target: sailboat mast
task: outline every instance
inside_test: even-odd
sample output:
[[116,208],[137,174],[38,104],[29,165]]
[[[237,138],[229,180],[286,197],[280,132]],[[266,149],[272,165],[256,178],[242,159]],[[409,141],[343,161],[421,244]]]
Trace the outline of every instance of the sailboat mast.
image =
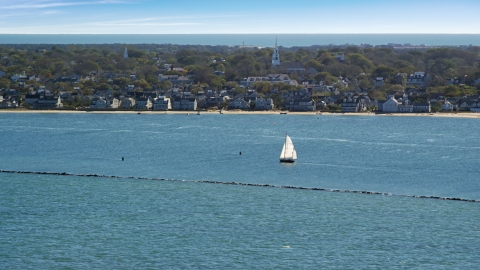
[[284,145],[285,150],[284,153],[283,157],[284,159],[287,152],[287,147],[288,147],[287,143],[287,139],[288,133],[286,132],[285,140]]

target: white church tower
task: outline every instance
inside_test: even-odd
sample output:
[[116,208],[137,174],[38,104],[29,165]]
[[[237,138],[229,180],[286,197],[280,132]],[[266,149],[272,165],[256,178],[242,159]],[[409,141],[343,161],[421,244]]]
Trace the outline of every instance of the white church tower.
[[274,52],[272,56],[272,64],[273,68],[275,68],[280,65],[280,56],[278,51],[277,42],[277,38],[276,40]]
[[124,57],[125,59],[128,58],[128,51],[126,47],[125,48],[124,53]]

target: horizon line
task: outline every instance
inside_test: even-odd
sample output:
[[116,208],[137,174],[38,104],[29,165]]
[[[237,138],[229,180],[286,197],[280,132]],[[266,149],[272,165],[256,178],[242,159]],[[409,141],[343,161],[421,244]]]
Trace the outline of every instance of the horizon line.
[[0,33],[0,35],[480,35],[480,33],[154,33],[156,34],[148,33],[120,33],[122,34],[114,33],[76,33],[72,34],[60,33]]

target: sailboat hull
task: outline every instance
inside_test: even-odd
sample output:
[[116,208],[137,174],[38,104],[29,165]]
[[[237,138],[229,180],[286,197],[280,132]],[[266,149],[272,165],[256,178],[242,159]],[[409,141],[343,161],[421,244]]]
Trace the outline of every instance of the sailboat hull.
[[292,159],[280,159],[280,162],[283,163],[293,163],[296,161]]

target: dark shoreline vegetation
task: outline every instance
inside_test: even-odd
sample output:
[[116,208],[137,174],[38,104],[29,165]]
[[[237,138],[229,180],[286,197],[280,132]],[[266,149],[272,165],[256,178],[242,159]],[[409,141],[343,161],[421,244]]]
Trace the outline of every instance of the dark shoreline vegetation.
[[292,189],[301,190],[320,191],[342,193],[351,193],[369,195],[397,196],[414,198],[444,200],[480,203],[480,200],[468,199],[449,197],[414,195],[407,195],[393,194],[386,192],[365,191],[355,190],[345,190],[321,188],[292,186],[265,184],[259,184],[235,182],[212,181],[208,180],[184,180],[178,179],[156,178],[125,176],[113,176],[93,174],[75,174],[63,172],[62,173],[54,172],[19,171],[9,170],[0,170],[0,173],[13,174],[26,174],[49,175],[65,176],[88,177],[103,178],[126,179],[138,180],[159,181],[182,182],[189,182],[211,184],[217,184],[230,185],[245,186],[264,187],[273,188]]
[[[362,95],[374,102],[368,105],[368,111],[376,110],[379,101],[407,93],[412,103],[429,103],[431,94],[444,97],[444,101],[449,98],[455,98],[455,103],[478,98],[480,83],[479,46],[433,47],[354,46],[350,45],[336,46],[279,47],[281,63],[296,63],[304,67],[303,71],[283,70],[272,66],[273,48],[160,44],[87,44],[83,45],[51,44],[1,44],[0,49],[0,91],[4,99],[29,109],[25,100],[27,95],[37,94],[39,89],[47,89],[52,98],[62,95],[63,106],[67,108],[88,108],[99,91],[109,91],[114,98],[128,97],[134,92],[137,97],[143,93],[169,96],[171,89],[177,88],[197,96],[212,91],[218,95],[223,89],[232,101],[239,95],[248,95],[251,88],[259,97],[273,99],[275,109],[285,109],[286,93],[296,93],[308,88],[308,96],[317,102],[331,96],[330,103],[326,103],[320,110],[340,112],[342,100],[355,95]],[[264,76],[268,74],[286,74],[299,84],[274,83],[259,81],[245,87],[240,87],[242,81],[249,77]],[[430,80],[425,87],[407,84],[407,76],[416,72],[422,72],[429,75]],[[169,80],[159,80],[160,75],[188,77],[189,83],[176,83]],[[205,104],[203,108],[228,108],[228,101],[223,100],[213,104]],[[432,111],[441,111],[441,102],[431,102]],[[320,85],[325,86],[310,90],[309,85]],[[381,86],[376,83],[377,78],[384,78]],[[128,58],[124,58],[124,48],[128,48]]]

